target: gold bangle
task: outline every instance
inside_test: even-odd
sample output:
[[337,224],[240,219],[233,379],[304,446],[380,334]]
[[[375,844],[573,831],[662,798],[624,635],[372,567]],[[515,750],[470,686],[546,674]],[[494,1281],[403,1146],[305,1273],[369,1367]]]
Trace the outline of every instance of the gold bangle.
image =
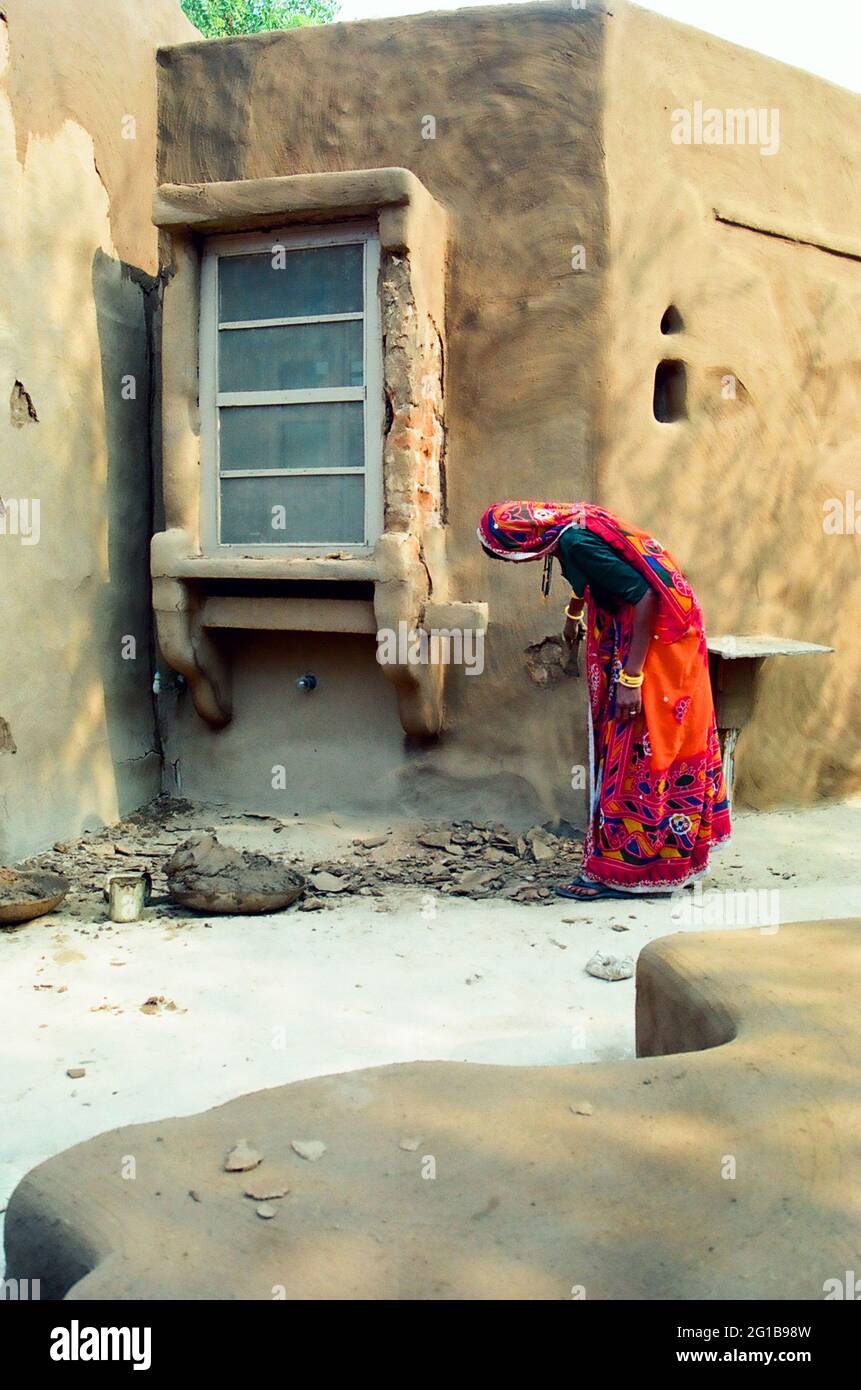
[[574,621],[583,619],[583,612],[582,608],[576,613],[571,614],[570,607],[565,609],[565,616]]
[[632,675],[622,669],[619,674],[619,683],[628,688],[638,688],[642,686],[644,682],[644,672],[637,675]]

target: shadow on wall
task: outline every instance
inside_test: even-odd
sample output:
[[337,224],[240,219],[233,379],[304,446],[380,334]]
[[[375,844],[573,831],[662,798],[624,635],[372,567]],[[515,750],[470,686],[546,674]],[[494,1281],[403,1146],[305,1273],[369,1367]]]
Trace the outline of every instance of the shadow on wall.
[[[152,426],[154,414],[152,349],[153,321],[158,280],[97,250],[93,259],[92,282],[98,332],[107,452],[105,507],[108,582],[101,589],[98,602],[99,654],[105,700],[105,718],[113,766],[127,768],[116,789],[121,812],[137,806],[160,791],[161,762],[152,685],[155,666],[149,551],[153,527]],[[147,747],[140,749],[141,733],[148,730]]]
[[[6,686],[2,716],[8,731],[0,746],[9,796],[0,825],[0,860],[10,862],[41,849],[53,839],[97,827],[159,794],[160,760],[155,743],[151,696],[150,617],[147,553],[150,518],[149,365],[144,291],[135,271],[86,244],[75,223],[70,236],[55,241],[49,273],[25,262],[18,290],[33,332],[17,341],[24,391],[33,400],[29,420],[13,440],[9,471],[16,493],[26,491],[39,500],[39,544],[6,546],[3,582],[13,623],[22,644],[22,685]],[[54,186],[46,209],[32,201],[27,214],[33,225],[49,225],[60,190]],[[127,373],[135,382],[133,398],[123,399],[120,378]],[[74,171],[71,167],[68,195],[75,197]],[[96,341],[101,370],[94,370]],[[14,423],[15,392],[9,409]]]

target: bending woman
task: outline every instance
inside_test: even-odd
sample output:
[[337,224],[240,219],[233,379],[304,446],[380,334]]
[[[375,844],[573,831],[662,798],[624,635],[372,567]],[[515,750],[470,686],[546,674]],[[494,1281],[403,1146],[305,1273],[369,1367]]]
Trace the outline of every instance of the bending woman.
[[702,614],[694,593],[668,552],[652,537],[593,504],[509,501],[488,508],[477,531],[483,548],[493,558],[516,562],[545,560],[543,592],[548,594],[554,556],[573,591],[565,615],[564,638],[576,647],[585,631],[590,721],[590,817],[580,877],[555,889],[562,897],[588,899],[674,891],[706,873],[710,849],[730,837],[730,819],[712,698]]

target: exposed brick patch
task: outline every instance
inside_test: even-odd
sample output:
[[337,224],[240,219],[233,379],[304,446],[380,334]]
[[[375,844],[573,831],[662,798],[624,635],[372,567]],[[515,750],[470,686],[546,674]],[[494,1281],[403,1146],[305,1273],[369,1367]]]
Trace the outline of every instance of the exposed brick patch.
[[386,530],[420,532],[429,524],[439,524],[441,509],[441,462],[444,441],[442,372],[443,367],[441,339],[431,318],[417,309],[410,277],[409,261],[405,256],[389,255],[384,259],[382,278],[384,345],[384,367],[387,397],[387,427],[384,452]]

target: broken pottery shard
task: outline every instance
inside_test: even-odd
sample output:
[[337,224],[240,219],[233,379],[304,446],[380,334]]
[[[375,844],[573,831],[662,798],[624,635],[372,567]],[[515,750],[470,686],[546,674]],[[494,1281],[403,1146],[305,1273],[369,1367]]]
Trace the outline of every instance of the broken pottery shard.
[[444,831],[428,831],[422,833],[417,836],[418,843],[426,847],[430,848],[443,850],[449,852],[452,850],[452,844],[450,832]]
[[462,894],[481,887],[499,877],[498,871],[493,869],[483,869],[477,868],[468,871],[459,878],[452,891],[456,894]]
[[267,1202],[259,1204],[256,1208],[256,1213],[259,1218],[266,1220],[271,1219],[277,1215],[277,1207]]
[[348,887],[348,881],[328,872],[324,871],[309,876],[309,882],[316,892],[324,894],[332,894],[344,892]]
[[573,1114],[584,1116],[592,1116],[594,1109],[591,1103],[587,1101],[581,1101],[569,1106]]
[[85,1068],[80,1067],[68,1068],[66,1074],[69,1078],[76,1079],[83,1078],[86,1074]]
[[494,864],[509,864],[511,861],[511,855],[500,849],[489,848],[485,848],[483,852],[483,858],[486,862]]
[[321,1158],[326,1151],[326,1145],[322,1142],[318,1140],[291,1140],[291,1147],[296,1154],[307,1161],[314,1162]]
[[527,832],[526,839],[531,847],[533,856],[536,862],[547,861],[554,858],[559,848],[558,838],[550,834],[541,827],[535,827]]
[[634,975],[634,964],[631,957],[616,957],[596,951],[587,963],[585,968],[587,972],[594,977],[610,981],[617,981],[627,979]]
[[224,1170],[230,1172],[244,1172],[256,1168],[262,1161],[263,1155],[247,1142],[244,1138],[239,1141],[227,1155],[224,1162]]
[[404,1137],[399,1142],[399,1148],[404,1151],[409,1152],[416,1152],[422,1141],[419,1135],[414,1137]]
[[548,859],[555,859],[556,851],[543,840],[533,840],[533,856],[537,863],[541,863]]

